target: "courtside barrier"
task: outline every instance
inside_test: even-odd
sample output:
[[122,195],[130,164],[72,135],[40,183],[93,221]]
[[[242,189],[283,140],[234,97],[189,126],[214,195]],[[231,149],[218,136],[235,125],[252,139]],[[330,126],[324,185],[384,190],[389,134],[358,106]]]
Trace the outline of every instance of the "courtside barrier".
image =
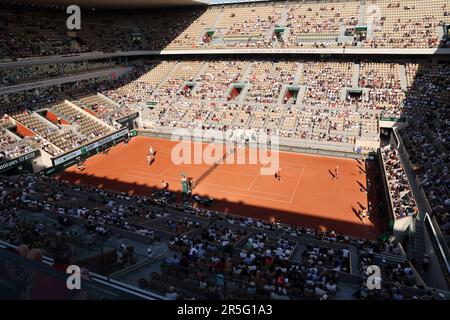
[[12,159],[5,161],[0,164],[0,173],[16,168],[28,161],[28,162],[40,156],[41,155],[40,150],[34,150],[30,152]]
[[380,148],[377,152],[377,155],[381,174],[381,179],[383,187],[383,192],[385,196],[385,200],[387,204],[388,226],[389,229],[392,230],[394,226],[396,218],[394,213],[392,197],[389,188],[389,184],[386,173],[386,169],[384,161],[382,155],[381,150]]
[[[67,290],[67,295],[65,298],[71,300],[78,300],[84,297],[89,297],[90,300],[166,300],[166,298],[154,292],[144,290],[110,278],[93,272],[89,272],[89,279],[84,278],[82,282],[82,286],[80,290]],[[6,242],[0,242],[0,261],[8,262],[8,267],[17,273],[22,274],[27,271],[39,276],[52,279],[52,283],[58,282],[65,283],[69,274],[62,271],[48,267],[53,264],[53,259],[46,256],[43,257],[43,263],[39,263],[7,251],[16,247]],[[54,293],[59,295],[62,293],[59,287]],[[11,291],[6,293],[12,296],[18,292]],[[29,282],[31,288],[37,283]],[[52,288],[47,288],[48,293],[52,293]]]
[[427,213],[425,214],[424,223],[426,228],[431,239],[432,244],[434,248],[435,253],[438,258],[441,268],[446,276],[448,286],[450,287],[450,269],[449,250],[447,245],[445,239],[442,234],[436,220]]
[[129,138],[129,129],[125,128],[115,132],[105,137],[100,138],[96,140],[77,149],[60,156],[56,157],[52,159],[53,166],[50,167],[44,170],[45,175],[51,175],[65,169],[82,161],[109,148],[114,145],[123,141]]
[[[338,145],[326,144],[311,141],[307,143],[299,142],[298,141],[294,144],[286,139],[280,140],[280,144],[278,147],[279,151],[298,153],[303,153],[323,156],[344,158],[353,159],[365,159],[372,160],[376,157],[375,153],[362,154],[353,151],[353,146],[347,145],[339,149]],[[138,135],[142,136],[165,139],[176,141],[178,141],[184,137],[174,135],[173,133],[174,129],[155,129],[149,130],[137,129]],[[194,142],[210,143],[210,139],[195,137],[190,135],[185,137]],[[337,150],[329,150],[329,148],[334,148]],[[246,144],[248,148],[252,145]],[[226,143],[223,140],[222,143]]]

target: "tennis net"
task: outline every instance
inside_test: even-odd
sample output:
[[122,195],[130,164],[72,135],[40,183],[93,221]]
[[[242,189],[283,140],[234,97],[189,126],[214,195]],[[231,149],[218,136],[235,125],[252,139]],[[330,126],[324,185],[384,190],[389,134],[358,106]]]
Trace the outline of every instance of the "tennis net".
[[234,149],[230,149],[225,153],[221,159],[217,161],[212,165],[196,179],[193,181],[191,185],[193,190],[199,185],[201,181],[202,181],[216,169],[219,164],[223,163],[223,162],[229,155],[234,153]]

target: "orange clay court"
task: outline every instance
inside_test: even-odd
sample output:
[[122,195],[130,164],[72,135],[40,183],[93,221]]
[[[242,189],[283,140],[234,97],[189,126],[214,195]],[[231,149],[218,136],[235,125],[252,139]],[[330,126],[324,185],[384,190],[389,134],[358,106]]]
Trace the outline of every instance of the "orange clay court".
[[[356,210],[368,208],[368,200],[366,173],[372,170],[361,170],[365,163],[355,160],[284,152],[280,152],[279,157],[281,172],[281,181],[277,181],[273,175],[260,175],[261,164],[221,164],[196,187],[193,193],[214,198],[214,203],[212,209],[265,220],[272,221],[280,219],[282,222],[320,230],[331,230],[354,236],[374,239],[383,232],[381,220],[373,215],[363,223],[356,214]],[[143,195],[150,195],[154,189],[160,189],[164,179],[169,185],[169,189],[177,192],[181,191],[181,172],[195,180],[211,166],[207,164],[187,164],[175,165],[171,160],[172,149],[178,142],[162,139],[143,137],[135,137],[126,144],[122,143],[111,149],[108,154],[99,154],[87,160],[85,169],[81,171],[74,166],[60,174],[59,178],[81,184],[91,185],[111,190]],[[156,150],[155,162],[149,167],[147,157],[150,146]],[[335,167],[339,166],[338,179],[332,180]],[[246,160],[249,152],[246,148]]]

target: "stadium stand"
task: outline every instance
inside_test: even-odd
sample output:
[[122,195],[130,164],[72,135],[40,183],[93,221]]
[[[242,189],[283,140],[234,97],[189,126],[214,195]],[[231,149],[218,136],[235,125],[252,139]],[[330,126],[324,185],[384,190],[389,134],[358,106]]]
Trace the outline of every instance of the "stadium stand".
[[[83,29],[69,32],[61,27],[67,16],[59,7],[35,6],[0,0],[0,90],[19,87],[0,96],[0,240],[14,247],[14,251],[31,261],[58,260],[61,251],[86,269],[166,299],[259,299],[284,300],[307,299],[323,300],[336,299],[448,299],[449,278],[434,263],[445,264],[450,227],[448,110],[450,98],[450,66],[447,57],[422,55],[422,49],[450,48],[444,33],[450,21],[448,1],[391,0],[347,1],[296,1],[232,4],[174,10],[157,10],[153,12],[93,10],[83,17]],[[367,180],[368,208],[361,209],[355,214],[379,212],[389,231],[377,240],[361,239],[330,230],[313,230],[276,221],[267,221],[215,211],[188,201],[180,203],[173,191],[163,191],[147,196],[109,191],[103,187],[83,186],[50,175],[62,169],[56,162],[81,166],[83,158],[105,151],[104,145],[113,146],[118,135],[125,131],[125,142],[139,132],[165,138],[177,129],[234,130],[233,143],[249,142],[248,131],[253,136],[275,134],[286,151],[298,151],[359,159],[380,157],[376,182],[385,178],[385,188]],[[417,49],[417,55],[337,55],[281,55],[283,50],[347,48],[362,49]],[[443,238],[441,253],[430,262],[429,252],[439,251],[423,230],[425,212],[438,225],[436,233]],[[278,55],[213,54],[214,50],[279,49]],[[374,263],[382,269],[382,289],[368,290],[369,267]],[[119,67],[129,68],[128,73],[88,76],[91,72]],[[214,163],[193,181],[193,190],[220,164]],[[433,276],[443,273],[447,286],[442,292],[436,289]],[[28,283],[17,292],[21,299],[34,298]],[[399,133],[401,141],[383,141],[383,132]],[[198,49],[212,49],[205,55],[182,56]],[[61,81],[65,76],[87,75],[87,79]],[[39,158],[21,159],[34,151],[40,151]],[[94,60],[80,54],[101,54]],[[426,203],[416,196],[422,191]],[[31,89],[31,82],[43,82]],[[394,217],[385,217],[390,208]],[[49,12],[43,19],[42,7]],[[380,200],[384,192],[388,201]]]
[[61,55],[71,53],[128,51],[139,50],[160,50],[166,48],[171,50],[207,48],[324,48],[349,46],[360,48],[427,48],[448,47],[447,41],[442,40],[444,24],[449,23],[448,5],[445,0],[432,1],[430,5],[417,0],[410,0],[403,2],[388,0],[370,0],[362,8],[366,11],[361,15],[361,2],[356,0],[303,3],[291,0],[284,4],[263,2],[252,4],[234,4],[197,9],[167,10],[125,15],[112,11],[104,11],[88,12],[83,16],[85,28],[67,33],[61,32],[58,26],[65,22],[65,13],[53,7],[48,7],[46,20],[39,15],[40,8],[22,4],[20,13],[12,2],[2,0],[2,23],[0,31],[6,41],[2,44],[1,51],[3,59],[13,59],[36,56]]
[[[69,183],[33,176],[24,176],[13,179],[2,179],[2,203],[16,206],[14,216],[2,210],[2,239],[12,243],[26,244],[28,248],[41,250],[43,255],[54,256],[63,241],[69,246],[76,246],[78,253],[89,243],[94,244],[98,236],[107,239],[123,229],[146,238],[154,237],[152,249],[167,250],[166,261],[162,261],[160,271],[152,273],[151,278],[138,280],[141,287],[165,294],[171,291],[172,285],[182,298],[238,298],[252,298],[291,299],[300,297],[314,299],[339,299],[341,285],[345,286],[345,281],[339,279],[351,271],[351,259],[361,259],[366,265],[369,259],[401,259],[403,255],[401,246],[382,242],[351,239],[342,235],[331,233],[320,234],[316,231],[282,225],[272,225],[262,221],[237,217],[200,209],[188,208],[181,210],[160,207],[148,198],[108,192],[100,189],[74,186]],[[395,294],[401,294],[408,298],[414,297],[406,288],[414,282],[413,269],[405,267],[391,276],[402,278],[402,286],[388,286],[376,295],[395,298]],[[116,262],[123,268],[137,263],[133,250],[125,245],[115,249]],[[168,219],[165,228],[153,223],[147,227],[143,225],[155,219]],[[13,225],[19,221],[25,231],[24,237],[20,238]],[[82,206],[77,205],[77,200],[73,198],[74,193],[90,200]],[[83,227],[76,227],[73,223],[79,218],[90,222]],[[57,218],[60,231],[55,234],[51,220]],[[42,210],[47,213],[47,223],[37,217]],[[185,236],[198,228],[203,231],[196,236]],[[84,234],[86,238],[85,244],[81,244],[76,239]],[[20,214],[23,210],[31,212],[28,216]],[[20,197],[15,197],[12,191],[19,192]],[[415,297],[425,298],[426,292]],[[387,263],[386,272],[392,271]],[[226,285],[227,291],[220,290]],[[394,278],[392,284],[399,279]],[[161,236],[155,237],[158,232]]]
[[444,22],[448,22],[448,4],[445,0],[433,1],[426,5],[424,2],[412,0],[402,1],[378,0],[374,0],[366,3],[367,10],[366,15],[373,20],[373,39],[364,44],[373,48],[383,47],[404,48],[410,47],[421,48],[432,48],[440,45],[439,29]]
[[34,81],[70,75],[77,74],[89,71],[111,68],[115,65],[115,63],[101,62],[93,62],[89,63],[85,62],[79,62],[75,63],[51,64],[48,65],[28,66],[11,69],[0,69],[0,82],[2,86],[12,85],[20,83],[24,83]]
[[427,64],[420,65],[412,63],[406,66],[408,78],[408,95],[404,107],[411,111],[411,126],[405,129],[403,133],[406,148],[415,171],[424,189],[433,211],[442,227],[443,233],[448,234],[448,207],[449,203],[448,182],[448,135],[447,110],[449,102],[449,81],[447,76],[450,71],[448,64],[431,65]]
[[386,172],[387,176],[396,218],[400,218],[404,216],[413,215],[417,214],[417,209],[414,198],[411,191],[408,180],[403,168],[396,149],[391,146],[386,146],[382,148],[383,161],[386,167]]

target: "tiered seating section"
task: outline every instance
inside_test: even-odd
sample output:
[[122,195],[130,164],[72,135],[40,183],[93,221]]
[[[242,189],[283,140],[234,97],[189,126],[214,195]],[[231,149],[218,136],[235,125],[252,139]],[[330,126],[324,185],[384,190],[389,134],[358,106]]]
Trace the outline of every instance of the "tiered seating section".
[[[62,130],[56,125],[53,126],[37,115],[28,111],[23,111],[13,114],[12,117],[18,122],[34,132],[37,135],[45,139],[41,141],[45,150],[45,140],[56,146],[59,150],[53,152],[52,155],[57,155],[62,153],[65,151],[69,151],[79,146],[84,142],[82,138],[77,135],[73,130]],[[55,149],[48,149],[52,151]]]
[[220,100],[226,99],[228,87],[232,83],[236,83],[242,80],[244,73],[249,65],[249,63],[245,61],[219,61],[216,63],[209,63],[204,72],[196,79],[197,85],[192,95],[192,99],[211,100],[219,99]]
[[[114,94],[106,93],[114,101],[131,98],[135,102],[157,101],[152,111],[146,111],[150,120],[148,128],[157,129],[167,127],[201,128],[221,130],[250,129],[260,132],[278,134],[282,137],[316,141],[353,147],[357,139],[379,141],[379,126],[378,121],[380,113],[389,111],[393,108],[400,113],[402,107],[393,103],[387,108],[374,102],[350,101],[345,98],[345,91],[352,86],[354,67],[352,62],[338,62],[260,61],[219,60],[203,62],[195,61],[180,61],[162,62],[135,81],[117,89]],[[296,99],[289,95],[290,90],[296,91]],[[368,107],[369,103],[375,106],[373,110]],[[144,82],[148,87],[141,87]]]
[[217,42],[219,47],[264,47],[269,43],[272,38],[273,27],[280,21],[284,6],[276,4],[277,5],[247,6],[225,7],[221,12],[221,18],[215,27],[215,32],[211,43],[213,46]]
[[340,100],[341,89],[347,87],[353,86],[351,82],[353,66],[351,62],[305,62],[303,69],[303,73],[299,84],[306,86],[305,99],[305,103],[313,105],[317,104],[325,100],[332,103],[336,101]]
[[[105,52],[143,50],[212,48],[322,48],[350,46],[368,48],[427,48],[448,47],[450,42],[443,39],[443,23],[449,23],[449,5],[447,0],[435,0],[428,3],[418,0],[371,0],[366,2],[364,15],[360,15],[360,1],[356,0],[315,2],[289,1],[283,4],[270,2],[229,5],[189,9],[141,11],[128,13],[98,10],[85,12],[83,16],[83,29],[66,32],[66,16],[63,10],[52,8],[21,6],[2,0],[2,11],[0,15],[0,34],[3,41],[0,45],[0,57],[5,59],[38,56],[56,55],[97,51]],[[365,39],[355,36],[355,30],[346,35],[346,30],[352,30],[357,26],[368,26]],[[44,9],[46,13],[45,18],[41,15]]]
[[288,39],[288,47],[329,47],[338,45],[338,38],[341,33],[340,28],[354,26],[358,23],[358,19],[359,1],[348,1],[342,2],[292,3],[288,10],[288,14],[287,25],[291,27]]
[[31,147],[37,149],[41,148],[52,156],[57,156],[70,151],[103,136],[111,133],[122,126],[116,121],[137,111],[133,106],[131,99],[124,97],[117,98],[117,103],[101,94],[106,93],[118,97],[114,88],[122,87],[133,79],[138,79],[146,69],[142,66],[138,66],[115,81],[102,81],[96,78],[77,82],[79,86],[73,86],[73,83],[64,83],[58,86],[52,86],[4,95],[0,97],[0,109],[4,117],[2,124],[3,158],[17,157],[30,151]]
[[411,63],[406,65],[408,84],[408,95],[404,106],[412,116],[410,120],[410,126],[403,131],[404,142],[416,174],[427,197],[432,211],[445,234],[450,234],[449,215],[449,206],[450,202],[449,191],[449,137],[448,109],[450,105],[450,80],[448,76],[450,72],[450,66],[446,64],[421,64]]
[[[99,253],[98,244],[99,239],[108,243],[115,249],[114,259],[106,262],[111,273],[119,269],[127,275],[128,283],[164,295],[170,299],[282,299],[314,299],[321,300],[349,298],[375,299],[412,298],[411,287],[417,285],[414,274],[400,246],[395,243],[355,239],[333,232],[322,232],[281,224],[277,224],[201,209],[196,209],[188,205],[180,206],[172,204],[162,207],[157,204],[157,195],[153,198],[110,192],[96,188],[76,186],[69,183],[36,176],[1,177],[2,200],[18,208],[15,219],[20,219],[23,233],[19,235],[7,209],[0,208],[0,239],[23,245],[20,249],[26,258],[29,248],[51,257],[70,253],[76,262],[84,252]],[[378,258],[384,262],[379,264],[386,277],[381,290],[372,290],[369,296],[365,295],[365,265],[378,263]],[[425,299],[431,295],[424,290],[416,290],[415,296]],[[350,279],[359,279],[363,285],[352,298],[352,293],[359,284]],[[396,265],[393,273],[391,267],[395,261],[403,261],[399,271]],[[135,268],[141,262],[145,262],[145,268]],[[58,234],[52,231],[58,224]],[[75,191],[78,199],[72,198]],[[403,287],[394,282],[401,281]],[[143,255],[145,249],[149,258]],[[45,220],[40,217],[47,213]]]
[[18,136],[16,136],[7,130],[11,123],[9,118],[3,118],[0,123],[0,162],[6,161],[27,153],[39,148],[39,146],[31,139],[25,139],[21,140]]
[[81,109],[64,102],[46,105],[46,109],[56,114],[59,118],[67,121],[67,125],[59,123],[55,124],[46,119],[38,113],[28,110],[18,111],[10,115],[14,121],[28,130],[27,136],[33,137],[43,150],[54,156],[73,150],[92,140],[112,132],[113,129],[99,121],[92,120],[87,113]]
[[95,93],[85,93],[83,94],[79,94],[76,101],[73,101],[74,104],[80,107],[89,113],[94,115],[105,122],[109,124],[114,124],[114,120],[122,118],[136,111],[129,104],[125,103],[119,104],[117,105],[112,102],[102,95]]
[[[154,10],[147,12],[131,12],[127,13],[115,11],[104,11],[100,10],[83,12],[83,27],[79,30],[67,30],[66,25],[67,15],[65,10],[52,7],[42,7],[21,5],[8,1],[2,1],[2,10],[0,14],[0,32],[2,39],[7,39],[0,44],[0,58],[18,58],[36,56],[63,55],[71,53],[96,52],[108,52],[136,50],[157,50],[166,46],[191,24],[204,10],[179,9],[175,11],[168,11]],[[45,15],[41,14],[45,10]]]
[[405,170],[401,162],[401,160],[395,147],[389,145],[383,147],[381,150],[383,160],[386,171],[386,176],[395,217],[398,219],[403,217],[416,215],[418,211],[408,180]]
[[360,69],[359,86],[362,88],[367,88],[367,98],[363,100],[365,108],[383,110],[383,115],[386,117],[400,117],[402,113],[402,107],[405,97],[405,90],[401,89],[400,78],[400,65],[397,63],[370,63],[362,62],[360,65]]
[[27,66],[16,68],[0,69],[0,86],[13,85],[26,82],[41,81],[45,79],[53,78],[82,73],[97,70],[111,68],[115,66],[115,62],[76,62],[74,63],[48,64],[32,66]]
[[167,47],[169,49],[189,49],[194,48],[198,46],[199,42],[211,41],[210,37],[206,37],[206,33],[207,29],[213,26],[221,11],[220,7],[213,7],[202,14],[188,27],[175,38]]
[[163,97],[168,98],[172,98],[180,92],[185,95],[185,88],[184,83],[187,81],[193,81],[197,75],[204,64],[203,62],[199,61],[181,61],[174,66],[169,77],[163,80],[159,85],[154,95],[156,97],[160,99]]
[[403,1],[395,0],[372,0],[366,2],[366,16],[373,24],[373,39],[366,41],[365,45],[374,48],[434,48],[440,45],[442,38],[442,26],[444,22],[449,22],[449,14],[450,6],[447,0],[438,0],[426,2],[415,0],[407,0]]
[[81,134],[83,138],[91,140],[99,137],[111,132],[111,129],[99,121],[95,121],[94,119],[90,118],[89,114],[88,114],[75,106],[65,102],[66,103],[62,103],[56,104],[49,109],[54,112],[54,113],[60,115],[69,122],[76,127],[77,131]]
[[299,65],[295,63],[281,63],[265,62],[263,63],[253,64],[248,79],[246,79],[251,85],[251,86],[245,100],[249,102],[273,103],[277,101],[283,84],[293,84],[295,73]]

